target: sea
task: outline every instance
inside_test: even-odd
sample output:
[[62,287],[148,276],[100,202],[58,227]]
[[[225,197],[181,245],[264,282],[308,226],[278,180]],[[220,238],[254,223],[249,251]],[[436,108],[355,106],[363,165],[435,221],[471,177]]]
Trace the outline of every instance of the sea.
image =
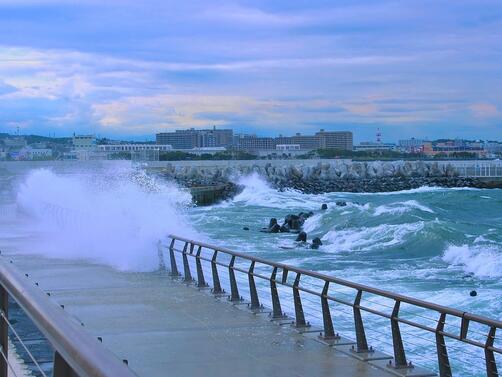
[[[171,234],[188,237],[260,257],[411,297],[500,320],[502,316],[502,190],[428,187],[389,193],[349,193],[337,192],[313,195],[291,190],[277,191],[257,175],[234,177],[245,189],[232,199],[206,207],[193,206],[189,191],[127,162],[56,162],[50,163],[0,162],[0,249],[41,254],[49,258],[69,258],[105,264],[123,271],[152,271],[158,268],[157,242]],[[437,371],[435,335],[407,325],[400,325],[408,359],[415,364]],[[448,351],[455,375],[484,376],[485,372],[484,350],[453,340],[447,340]],[[286,215],[312,211],[313,215],[304,222],[309,241],[318,236],[323,242],[318,250],[295,242],[296,235],[289,233],[269,234],[260,231],[275,217],[280,223]],[[363,312],[363,317],[368,341],[376,350],[392,354],[392,341],[389,319]],[[352,307],[342,304],[332,304],[331,309],[335,330],[345,337],[354,338]],[[434,328],[439,317],[438,313],[418,310],[404,304],[399,315]],[[306,317],[314,328],[323,326],[319,298],[306,296],[302,297]],[[394,301],[371,295],[363,300],[365,306],[387,313],[392,312]],[[486,340],[487,327],[471,324],[468,335],[482,343]],[[354,292],[341,286],[332,293],[342,301],[353,302]],[[460,321],[447,319],[447,331],[459,334]],[[294,316],[292,300],[283,300],[283,311]],[[267,281],[258,281],[259,293],[265,296],[269,289]],[[346,202],[345,206],[336,205],[337,200]],[[247,280],[244,275],[239,282],[244,285]],[[269,299],[264,297],[262,302],[269,305]],[[327,210],[320,210],[327,203]]]

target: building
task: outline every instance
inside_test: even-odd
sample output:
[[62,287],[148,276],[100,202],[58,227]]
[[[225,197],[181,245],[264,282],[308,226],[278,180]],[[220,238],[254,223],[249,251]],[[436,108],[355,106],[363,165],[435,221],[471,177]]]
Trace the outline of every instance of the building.
[[211,147],[230,147],[233,142],[233,129],[217,129],[214,126],[213,129],[203,129],[199,130],[194,128],[185,130],[176,130],[173,132],[156,133],[156,144],[161,145],[167,144],[170,145],[175,149],[187,149]]
[[300,144],[276,144],[276,150],[279,151],[297,151],[301,150],[301,148]]
[[391,151],[396,149],[396,145],[392,143],[385,143],[379,142],[381,143],[371,142],[361,142],[360,144],[354,147],[355,152],[356,151]]
[[453,156],[457,154],[466,153],[472,154],[479,158],[485,158],[487,153],[480,143],[467,143],[456,141],[447,141],[445,142],[439,142],[434,144],[430,142],[425,142],[423,146],[423,152],[425,156],[432,157],[438,155]]
[[53,153],[52,149],[48,148],[38,148],[26,147],[23,151],[24,154],[28,160],[41,160],[52,159],[53,155]]
[[322,129],[314,135],[319,138],[319,147],[322,149],[329,149],[346,150],[353,151],[353,136],[352,132],[344,131],[326,131]]
[[485,142],[483,146],[483,149],[489,154],[493,156],[499,155],[502,154],[502,143],[496,142]]
[[241,135],[235,139],[236,145],[235,143],[235,148],[248,151],[269,150],[275,150],[277,144],[275,138],[269,137],[258,137],[255,135]]
[[300,145],[300,150],[312,150],[320,148],[319,138],[314,135],[302,135],[299,133],[297,133],[293,136],[288,137],[280,136],[276,138],[276,144],[286,145],[289,144],[296,144]]
[[398,145],[399,149],[405,152],[421,152],[423,148],[425,141],[421,139],[410,138],[412,139],[406,139],[400,140],[398,141]]
[[72,140],[73,146],[75,150],[91,150],[95,149],[96,145],[96,137],[93,135],[74,135]]
[[116,153],[127,152],[132,152],[154,150],[154,151],[167,152],[173,149],[171,145],[164,144],[160,145],[154,144],[106,144],[102,145],[98,145],[97,149],[100,152]]
[[[292,145],[299,146],[299,150],[308,151],[319,149],[329,149],[352,150],[353,146],[353,137],[352,132],[327,132],[322,129],[314,135],[304,135],[297,133],[293,136],[279,136],[274,138],[270,137],[258,137],[255,135],[241,135],[234,138],[234,147],[240,149],[252,151],[261,150],[278,150],[276,146],[281,146]],[[297,150],[293,148],[292,150]]]

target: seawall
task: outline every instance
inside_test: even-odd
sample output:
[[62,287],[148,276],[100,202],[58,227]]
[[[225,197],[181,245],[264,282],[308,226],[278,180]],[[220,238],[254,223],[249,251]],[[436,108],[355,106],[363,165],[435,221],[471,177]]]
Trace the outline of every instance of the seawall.
[[452,187],[502,187],[502,162],[477,160],[461,161],[355,161],[342,159],[332,160],[268,160],[246,161],[184,161],[148,163],[147,169],[155,171],[188,187],[207,186],[235,181],[235,177],[256,173],[276,188],[293,188],[311,193],[335,191],[369,192],[402,190],[428,185]]

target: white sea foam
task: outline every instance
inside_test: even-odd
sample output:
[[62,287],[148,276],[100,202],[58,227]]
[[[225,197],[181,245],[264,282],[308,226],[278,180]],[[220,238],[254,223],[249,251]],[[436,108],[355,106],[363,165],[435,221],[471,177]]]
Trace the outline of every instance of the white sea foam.
[[31,250],[55,257],[85,259],[107,264],[119,269],[130,270],[147,270],[155,268],[157,261],[155,243],[170,233],[192,236],[196,234],[184,219],[183,210],[191,201],[190,194],[170,184],[159,183],[142,172],[130,170],[108,171],[102,174],[88,175],[59,175],[45,169],[39,169],[31,172],[19,189],[17,200],[19,208],[31,217],[43,241]]
[[307,209],[317,208],[319,205],[315,203],[321,199],[313,195],[305,195],[298,191],[290,189],[280,192],[273,188],[261,177],[256,173],[237,178],[236,183],[244,187],[243,191],[237,195],[230,201],[221,205],[226,206],[235,203],[242,203],[247,205],[274,208],[295,208],[299,207]]
[[502,250],[500,246],[491,244],[489,245],[483,244],[485,245],[463,245],[459,246],[453,245],[449,245],[444,252],[442,259],[446,262],[455,266],[459,266],[466,272],[474,274],[476,277],[485,278],[493,278],[502,277]]
[[334,230],[330,231],[321,239],[326,242],[326,249],[333,252],[346,251],[352,251],[376,249],[384,248],[405,242],[409,235],[421,231],[424,227],[424,222],[418,222],[414,223],[409,223],[394,225],[390,225],[384,224],[373,227],[365,227],[352,229]]
[[400,214],[412,211],[413,210],[419,210],[423,212],[434,213],[434,211],[428,207],[419,203],[415,200],[407,200],[409,201],[398,202],[386,205],[382,205],[375,208],[373,215],[378,216],[385,214]]

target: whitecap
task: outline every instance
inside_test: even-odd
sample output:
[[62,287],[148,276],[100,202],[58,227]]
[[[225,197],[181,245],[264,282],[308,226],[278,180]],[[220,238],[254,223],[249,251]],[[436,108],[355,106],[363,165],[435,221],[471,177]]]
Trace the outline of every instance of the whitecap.
[[449,245],[444,252],[442,260],[452,265],[461,267],[465,272],[474,274],[476,277],[483,278],[494,278],[502,276],[502,251],[500,246],[494,245],[467,245],[465,244],[460,246],[454,245]]
[[383,205],[376,207],[373,216],[379,216],[385,214],[401,214],[415,210],[419,210],[423,212],[434,213],[434,211],[428,207],[419,203],[415,200],[407,200],[409,201],[398,202],[386,205]]
[[327,243],[326,249],[333,252],[346,251],[352,251],[367,250],[383,248],[403,243],[411,235],[416,233],[424,228],[425,223],[421,221],[414,223],[409,223],[393,225],[383,224],[373,227],[365,227],[352,229],[332,230],[325,234],[321,239]]

